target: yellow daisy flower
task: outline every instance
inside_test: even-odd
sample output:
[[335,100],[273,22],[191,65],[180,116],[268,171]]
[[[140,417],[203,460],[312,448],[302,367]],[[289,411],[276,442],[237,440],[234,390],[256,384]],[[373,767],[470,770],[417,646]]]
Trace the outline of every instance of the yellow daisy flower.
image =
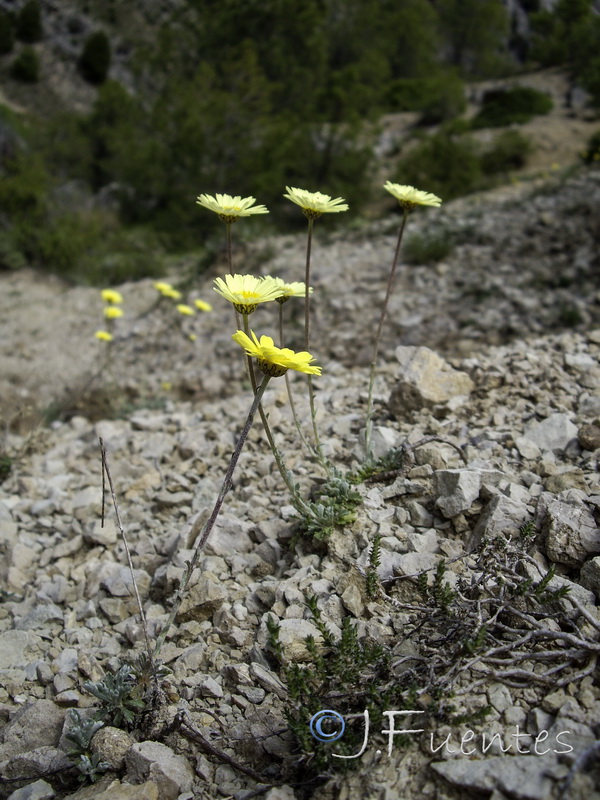
[[97,330],[94,335],[97,339],[101,341],[110,342],[113,340],[113,336],[109,332],[102,330]]
[[115,319],[123,316],[123,310],[115,306],[108,306],[104,308],[104,316],[108,319]]
[[287,370],[291,369],[308,374],[320,375],[322,368],[311,364],[314,358],[310,353],[304,351],[297,353],[289,349],[276,347],[271,337],[262,335],[259,341],[253,331],[250,332],[252,338],[242,331],[238,330],[231,338],[243,347],[248,355],[257,358],[258,367],[265,374],[275,377],[283,376]]
[[247,315],[255,311],[258,304],[275,300],[281,293],[273,278],[259,278],[251,275],[227,274],[224,279],[216,277],[214,290],[219,294],[232,303],[239,313]]
[[303,212],[308,219],[315,219],[319,217],[324,213],[329,213],[345,211],[349,208],[342,198],[333,199],[328,195],[323,194],[319,192],[312,192],[292,187],[286,186],[286,192],[283,196],[291,201],[301,207]]
[[[276,299],[281,305],[292,297],[300,297],[304,298],[306,295],[306,286],[305,282],[294,282],[286,283],[283,279],[275,277],[271,279],[276,282],[280,292],[280,296],[276,298]],[[309,294],[312,294],[313,288],[309,286]]]
[[254,214],[262,214],[269,213],[268,209],[263,205],[252,205],[256,202],[254,197],[249,197],[243,198],[239,196],[231,196],[227,194],[220,194],[216,193],[215,197],[205,194],[199,195],[196,202],[203,207],[215,212],[223,222],[230,223],[236,222],[241,217],[250,216]]
[[195,314],[194,310],[191,306],[184,304],[179,304],[175,307],[180,314],[190,316]]
[[123,297],[118,291],[110,289],[105,289],[101,291],[101,296],[104,302],[112,304],[121,304],[123,301]]
[[211,304],[200,299],[195,299],[194,304],[198,310],[208,312],[212,310],[212,306]]
[[188,339],[192,342],[195,342],[197,339],[197,335],[192,333],[188,335]]
[[153,285],[154,287],[162,296],[177,300],[181,298],[181,292],[173,288],[171,284],[164,282],[155,282]]
[[421,191],[412,186],[396,184],[388,181],[382,187],[398,199],[403,210],[411,211],[418,205],[439,207],[442,201],[439,197],[427,192]]

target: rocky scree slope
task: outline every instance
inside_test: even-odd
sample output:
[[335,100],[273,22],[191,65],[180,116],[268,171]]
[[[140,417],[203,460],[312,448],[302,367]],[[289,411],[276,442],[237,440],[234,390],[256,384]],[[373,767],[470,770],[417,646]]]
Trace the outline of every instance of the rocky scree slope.
[[[358,769],[314,789],[313,797],[461,797],[466,791],[511,798],[555,798],[576,759],[597,742],[600,696],[595,669],[599,626],[600,554],[598,456],[600,452],[600,387],[597,260],[598,173],[590,170],[528,197],[518,191],[450,204],[437,214],[415,214],[410,226],[425,231],[445,226],[450,235],[466,234],[442,265],[404,267],[394,297],[376,385],[376,453],[431,437],[388,481],[359,484],[363,502],[356,519],[321,544],[302,538],[294,544],[293,510],[257,424],[252,431],[222,515],[162,656],[171,670],[165,719],[180,711],[216,747],[276,786],[265,793],[270,799],[300,797],[290,766],[298,756],[286,723],[290,700],[267,644],[267,618],[278,619],[284,659],[292,664],[308,659],[304,637],[319,634],[305,607],[306,594],[314,594],[334,635],[349,617],[360,634],[386,645],[396,658],[432,661],[444,650],[413,625],[420,597],[413,577],[425,570],[430,582],[440,559],[447,561],[447,584],[464,592],[482,572],[476,547],[509,536],[517,543],[520,526],[533,521],[533,540],[517,569],[537,582],[554,564],[552,587],[571,589],[543,622],[559,634],[575,631],[584,645],[547,681],[542,676],[544,661],[519,662],[531,678],[505,679],[472,665],[452,677],[458,713],[491,707],[484,721],[468,721],[473,731],[536,735],[568,731],[572,751],[539,755],[493,750],[452,758],[443,750],[434,753],[424,737],[385,756],[385,737],[368,747]],[[218,309],[203,318],[201,346],[183,352],[181,330],[168,328],[153,338],[156,317],[138,316],[116,350],[119,365],[110,379],[147,387],[183,371],[197,398],[167,400],[160,409],[140,408],[123,419],[92,420],[80,414],[27,437],[11,434],[7,445],[21,456],[0,488],[0,546],[3,550],[0,619],[1,791],[3,797],[205,798],[253,790],[258,782],[175,732],[160,742],[107,728],[93,747],[112,767],[96,786],[80,792],[49,773],[65,765],[66,709],[86,710],[96,703],[81,685],[116,669],[144,646],[129,573],[112,515],[101,528],[98,435],[106,444],[152,638],[159,632],[194,542],[195,525],[211,507],[250,400],[224,314]],[[393,246],[393,222],[387,221],[362,232],[321,238],[315,245],[315,349],[325,370],[316,384],[325,454],[341,469],[361,464],[360,431],[364,425],[369,347]],[[76,329],[82,357],[96,347],[89,310],[96,293],[44,283],[49,321],[58,302],[64,324],[60,342],[73,348],[69,333]],[[272,428],[306,497],[322,475],[299,450],[282,383],[273,381],[265,399]],[[302,237],[274,239],[274,254],[263,271],[297,279],[302,263]],[[38,352],[48,337],[43,316],[31,341],[32,370],[18,391],[48,391]],[[366,595],[364,574],[375,535],[382,536],[379,573],[386,594],[375,601]],[[598,796],[597,772],[589,764],[574,776],[571,797]],[[13,293],[7,329],[23,347],[27,323]],[[459,740],[467,724],[449,726],[431,712],[428,725],[438,745],[452,730]],[[560,310],[565,302],[579,313],[577,328],[561,330]],[[3,298],[25,286],[26,274],[3,276]],[[263,308],[256,312],[257,331],[273,324]],[[151,299],[151,287],[142,286],[131,305]],[[86,361],[73,366],[68,381],[82,378]],[[291,334],[301,338],[299,319]]]

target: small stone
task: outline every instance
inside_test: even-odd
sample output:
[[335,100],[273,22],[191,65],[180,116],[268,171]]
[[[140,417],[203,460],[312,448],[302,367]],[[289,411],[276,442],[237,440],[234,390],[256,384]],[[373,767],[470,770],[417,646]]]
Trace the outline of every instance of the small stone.
[[108,547],[115,545],[118,539],[118,532],[114,520],[107,518],[102,526],[102,520],[94,520],[89,525],[84,528],[83,536],[84,540],[90,544]]
[[583,450],[593,451],[600,448],[600,425],[595,422],[595,423],[583,425],[579,428],[578,435],[578,441]]
[[466,373],[456,370],[447,362],[431,350],[425,347],[401,346],[396,349],[396,356],[401,365],[397,381],[389,400],[390,412],[399,419],[408,411],[418,410],[446,403],[453,398],[470,394],[474,388],[474,383]]
[[158,787],[161,800],[177,800],[180,793],[191,790],[194,779],[194,771],[185,757],[176,754],[172,749],[158,742],[150,741],[145,741],[133,745],[129,750],[126,757],[127,771],[128,778],[137,781],[151,779]]
[[582,585],[593,592],[600,600],[600,556],[597,556],[583,563],[580,574],[580,580]]
[[91,745],[92,752],[99,755],[102,761],[109,763],[111,768],[116,771],[122,768],[124,764],[126,755],[133,743],[131,736],[124,730],[110,726],[106,726],[97,731],[93,738]]
[[45,781],[40,779],[11,793],[7,800],[51,800],[56,796],[52,786]]
[[451,518],[462,512],[469,510],[474,501],[478,498],[481,484],[481,476],[479,472],[466,469],[452,469],[448,470],[440,470],[434,473],[434,490],[437,495],[436,506],[446,518]]
[[572,440],[576,438],[578,434],[577,428],[571,421],[567,415],[562,413],[555,413],[540,422],[534,421],[526,425],[524,436],[528,439],[536,444],[541,450],[558,451],[564,451]]

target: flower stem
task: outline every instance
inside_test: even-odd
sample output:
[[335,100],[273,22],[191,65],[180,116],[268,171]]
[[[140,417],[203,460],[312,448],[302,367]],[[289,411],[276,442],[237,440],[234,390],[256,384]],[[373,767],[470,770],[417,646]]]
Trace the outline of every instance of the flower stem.
[[365,441],[366,458],[367,464],[371,459],[370,443],[372,431],[373,401],[373,392],[378,353],[385,319],[399,258],[400,249],[404,231],[409,212],[405,207],[403,214],[392,265],[389,276],[386,293],[376,333],[370,369]]
[[[312,238],[314,218],[308,216],[307,246],[306,255],[305,278],[305,317],[304,346],[306,351],[309,351],[310,341],[310,276],[311,260]],[[316,421],[316,409],[314,392],[312,380],[312,376],[308,375],[309,398],[312,424],[316,448],[315,454],[319,463],[328,475],[330,474],[329,465],[323,454],[322,447]]]
[[227,222],[226,225],[227,252],[228,265],[230,274],[233,274],[232,245],[232,232],[231,230],[232,226],[232,222]]
[[[304,502],[299,495],[293,481],[293,477],[283,462],[283,458],[275,443],[273,435],[269,425],[267,416],[261,403],[259,403],[258,410],[267,439],[280,473],[290,493],[294,506],[298,509],[308,510],[308,506]],[[254,364],[250,356],[247,355],[247,364],[253,391],[256,395],[257,389],[256,378],[254,368]],[[249,336],[249,328],[248,315],[244,314],[243,317],[245,334]]]
[[192,557],[186,566],[180,585],[175,594],[172,608],[166,623],[157,638],[152,658],[157,659],[166,638],[167,634],[173,623],[186,593],[189,582],[220,512],[226,495],[231,487],[233,474],[262,398],[271,377],[265,375],[254,396],[253,402],[244,426],[235,447],[220,491],[210,516],[203,527]]
[[[291,382],[289,378],[289,374],[286,371],[285,378],[287,393],[294,422],[299,436],[305,446],[312,457],[318,458],[318,455],[304,434],[297,414],[291,388]],[[279,331],[280,347],[283,348],[283,304],[279,302]]]

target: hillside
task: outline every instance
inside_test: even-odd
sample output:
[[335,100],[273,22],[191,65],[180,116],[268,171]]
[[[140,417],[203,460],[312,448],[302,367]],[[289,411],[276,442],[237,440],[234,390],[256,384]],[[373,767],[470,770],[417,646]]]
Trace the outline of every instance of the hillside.
[[[456,247],[437,265],[403,265],[394,292],[376,380],[376,449],[383,456],[389,448],[423,443],[385,478],[357,484],[362,503],[324,542],[295,534],[294,511],[256,422],[219,522],[199,565],[197,582],[160,655],[171,671],[161,719],[185,721],[169,733],[156,721],[129,734],[107,726],[93,748],[112,767],[92,789],[93,797],[206,798],[260,789],[270,799],[398,796],[455,800],[466,790],[532,800],[556,798],[575,761],[597,742],[600,695],[596,675],[599,530],[597,526],[600,319],[597,236],[600,182],[597,170],[583,169],[566,179],[554,176],[413,213],[409,233],[443,230]],[[125,307],[109,364],[93,334],[102,317],[99,293],[23,271],[0,276],[3,320],[2,397],[17,411],[60,398],[75,416],[38,430],[28,422],[5,442],[14,464],[0,488],[4,591],[0,621],[0,696],[5,723],[0,753],[3,777],[54,786],[55,797],[86,798],[60,770],[68,766],[59,740],[67,708],[86,709],[98,701],[82,688],[145,648],[122,547],[111,514],[101,529],[98,435],[104,440],[152,638],[160,631],[200,522],[206,518],[249,404],[230,308],[213,293],[208,275],[189,291],[215,307],[199,318],[176,318],[168,304],[157,308],[150,280],[121,286]],[[364,424],[370,346],[399,222],[393,215],[348,232],[327,233],[327,217],[319,220],[312,254],[315,281],[313,347],[324,372],[315,382],[324,452],[340,470],[357,469],[363,459],[359,433]],[[410,685],[425,716],[411,720],[425,732],[408,747],[393,746],[389,758],[376,716],[360,767],[344,775],[329,755],[334,748],[307,737],[302,708],[338,708],[349,720],[364,716],[360,690],[365,680],[397,689],[388,698],[389,709],[404,709]],[[278,620],[284,665],[306,662],[305,635],[321,636],[303,602],[313,594],[334,640],[349,622],[357,628],[357,686],[343,670],[334,686],[314,684],[310,701],[294,695],[268,641],[267,621]],[[323,473],[299,448],[281,378],[264,399],[275,436],[305,498],[322,488]],[[233,258],[293,281],[303,273],[304,236],[274,237]],[[480,610],[500,601],[493,588],[499,577],[536,587],[551,564],[557,572],[548,587],[571,591],[550,601],[524,584],[517,605],[505,595],[506,616],[488,620],[490,640],[478,632]],[[294,722],[308,750],[321,752],[320,780],[307,790],[295,769],[305,761],[288,727]],[[600,785],[591,759],[571,774],[571,797],[595,797]],[[380,594],[369,599],[364,578],[375,535],[381,536]],[[447,594],[420,594],[416,574],[432,575],[442,558]],[[394,666],[391,673],[358,655],[370,641],[385,647]],[[450,758],[449,751],[472,729],[478,753]],[[256,331],[276,333],[268,303],[251,318]],[[290,300],[289,343],[301,340],[301,317]],[[506,752],[481,750],[482,736],[500,735]],[[292,381],[301,418],[308,419],[300,375]],[[543,757],[530,749],[543,732],[555,751]],[[353,722],[345,747],[357,753],[362,733]],[[481,650],[466,658],[461,642],[479,636]],[[519,645],[515,635],[531,639],[535,630],[541,645]],[[436,692],[453,690],[452,711]],[[528,540],[517,530],[530,521]],[[428,368],[419,373],[416,355]]]

